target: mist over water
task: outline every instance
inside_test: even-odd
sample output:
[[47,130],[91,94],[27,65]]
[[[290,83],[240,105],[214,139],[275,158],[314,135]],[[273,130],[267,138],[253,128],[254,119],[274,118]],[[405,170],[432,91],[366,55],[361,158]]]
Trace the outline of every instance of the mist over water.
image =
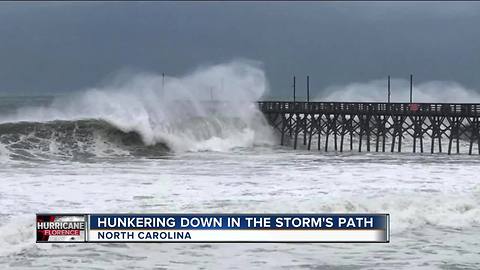
[[248,147],[257,144],[271,144],[274,140],[270,128],[254,103],[269,89],[265,75],[258,62],[246,60],[236,60],[228,63],[201,67],[182,77],[161,76],[161,74],[145,73],[130,74],[122,73],[107,83],[72,95],[56,98],[49,106],[33,107],[22,107],[14,114],[2,117],[0,122],[45,122],[57,120],[68,121],[87,119],[94,119],[106,121],[124,132],[135,132],[140,135],[145,145],[166,144],[172,151],[190,151],[211,150],[222,151],[237,147]]
[[[123,155],[163,155],[168,151],[176,152],[195,151],[229,151],[236,148],[278,144],[278,139],[255,103],[269,91],[267,80],[259,62],[247,60],[236,60],[227,63],[200,67],[183,76],[175,77],[160,74],[123,72],[95,87],[69,95],[55,98],[50,102],[41,99],[38,106],[21,100],[11,99],[2,100],[9,112],[0,115],[0,144],[3,150],[1,155],[21,158],[51,158],[52,153],[58,156],[79,157]],[[386,80],[374,80],[369,82],[327,87],[315,100],[321,101],[386,102]],[[480,102],[480,94],[455,82],[433,81],[414,85],[414,102]],[[409,81],[402,79],[391,79],[391,102],[409,102]],[[18,108],[12,113],[15,104],[19,104]]]
[[[450,81],[432,81],[416,84],[414,82],[413,91],[413,102],[438,103],[476,103],[480,102],[480,94],[473,89],[469,89],[456,82]],[[328,87],[319,95],[314,99],[317,101],[341,101],[345,102],[349,101],[356,102],[387,102],[387,79],[378,79],[367,82],[359,82],[342,85],[336,85]],[[410,84],[409,80],[403,79],[391,78],[391,102],[409,102],[409,94]]]

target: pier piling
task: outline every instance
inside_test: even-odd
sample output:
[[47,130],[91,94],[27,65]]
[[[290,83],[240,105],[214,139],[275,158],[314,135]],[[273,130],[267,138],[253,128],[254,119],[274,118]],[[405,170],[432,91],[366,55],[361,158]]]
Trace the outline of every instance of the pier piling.
[[[317,149],[327,151],[344,151],[345,136],[349,135],[350,152],[354,149],[354,137],[358,137],[358,152],[365,151],[385,152],[389,143],[391,152],[402,152],[405,139],[409,138],[413,143],[412,152],[424,153],[424,139],[430,140],[430,153],[440,153],[444,151],[442,141],[446,140],[447,154],[462,153],[460,141],[464,140],[468,148],[468,154],[473,154],[475,145],[480,155],[480,104],[414,103],[378,103],[342,102],[310,102],[307,96],[307,102],[262,101],[257,104],[270,123],[280,134],[280,144],[285,145],[287,140],[293,140],[293,148],[297,150],[299,136],[303,136],[303,145],[310,151],[313,142],[313,138],[317,138]],[[372,147],[373,139],[376,144]]]

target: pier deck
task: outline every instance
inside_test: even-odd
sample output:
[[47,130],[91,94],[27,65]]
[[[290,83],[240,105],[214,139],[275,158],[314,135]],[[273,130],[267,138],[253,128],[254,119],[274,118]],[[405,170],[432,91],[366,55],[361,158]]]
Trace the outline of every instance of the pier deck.
[[[347,146],[350,150],[354,150],[354,138],[360,153],[363,149],[367,151],[386,152],[384,151],[402,152],[402,141],[407,137],[413,141],[412,151],[424,153],[425,140],[429,144],[431,153],[437,152],[460,153],[464,144],[468,149],[468,154],[472,154],[475,144],[480,155],[480,104],[436,103],[388,103],[366,102],[300,102],[260,101],[258,106],[272,126],[280,133],[282,146],[292,140],[294,149],[298,148],[298,136],[303,136],[303,143],[309,151],[312,146],[312,138],[316,137],[317,149],[327,151],[332,147],[336,151],[343,152],[345,141],[349,139]],[[449,145],[442,147],[442,140]]]

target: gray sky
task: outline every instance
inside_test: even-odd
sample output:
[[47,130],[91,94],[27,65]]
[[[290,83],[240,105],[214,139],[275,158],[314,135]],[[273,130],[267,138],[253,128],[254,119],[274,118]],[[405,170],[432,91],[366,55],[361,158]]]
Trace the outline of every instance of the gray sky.
[[109,2],[105,3],[81,2],[68,3],[56,2],[49,3],[1,2],[0,7],[0,94],[40,94],[80,90],[94,85],[122,69],[144,70],[174,75],[181,75],[202,64],[225,62],[240,57],[262,61],[274,95],[282,96],[290,93],[292,73],[297,75],[299,89],[303,89],[305,75],[310,74],[313,94],[331,85],[370,81],[389,75],[406,78],[413,71],[417,82],[436,80],[449,80],[458,82],[469,88],[480,89],[480,2],[389,2],[385,3],[367,2],[354,3],[344,2],[172,2]]

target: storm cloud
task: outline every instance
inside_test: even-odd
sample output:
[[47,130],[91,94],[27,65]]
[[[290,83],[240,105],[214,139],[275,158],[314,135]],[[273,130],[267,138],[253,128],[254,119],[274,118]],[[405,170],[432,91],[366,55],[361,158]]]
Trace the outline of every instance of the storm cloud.
[[238,58],[251,59],[262,63],[271,87],[269,96],[278,98],[290,96],[292,75],[296,73],[300,95],[304,88],[305,75],[311,76],[312,94],[317,96],[333,85],[344,85],[357,82],[367,82],[384,78],[388,75],[398,78],[407,78],[410,73],[415,74],[415,82],[450,81],[460,84],[469,89],[480,90],[480,36],[477,29],[480,24],[480,2],[361,2],[107,2],[103,3],[85,2],[62,3],[0,2],[0,94],[10,95],[63,93],[91,87],[122,70],[145,71],[180,76],[202,65],[222,63]]

